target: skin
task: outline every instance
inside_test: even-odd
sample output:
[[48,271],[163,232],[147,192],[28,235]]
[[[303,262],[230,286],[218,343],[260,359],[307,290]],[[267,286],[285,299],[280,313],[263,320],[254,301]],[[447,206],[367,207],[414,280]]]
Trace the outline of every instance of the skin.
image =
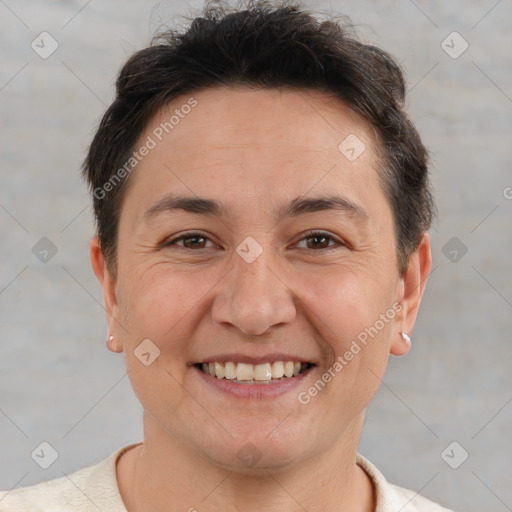
[[[128,186],[120,215],[116,279],[109,274],[96,236],[90,243],[93,270],[102,285],[110,333],[115,337],[107,346],[114,352],[123,352],[131,384],[144,409],[144,442],[118,459],[117,474],[121,495],[129,512],[148,510],[250,511],[374,511],[375,495],[367,475],[355,462],[365,410],[380,385],[390,354],[402,356],[411,348],[399,333],[412,331],[431,264],[430,236],[424,234],[404,276],[398,274],[392,211],[379,185],[375,135],[370,126],[348,107],[318,91],[264,90],[219,87],[193,94],[199,104],[139,163]],[[188,363],[203,361],[214,355],[235,352],[253,356],[277,352],[300,355],[316,364],[297,389],[276,397],[239,398],[222,393],[204,382]],[[358,334],[374,324],[396,301],[403,307],[306,406],[298,402],[297,394],[307,389],[347,351]],[[278,216],[278,209],[300,195],[312,197],[336,192],[367,211],[365,222],[346,212],[327,210],[287,218]],[[214,199],[233,209],[225,218],[182,211],[163,212],[146,223],[143,213],[165,194],[173,193]],[[182,96],[158,112],[140,138],[140,144],[190,96]],[[355,161],[349,161],[337,147],[350,134],[355,134],[367,147]],[[151,339],[161,354],[147,367],[133,353],[143,339]],[[256,260],[248,264],[235,250],[250,235],[264,250]],[[262,454],[257,464],[249,468],[236,455],[250,441]],[[175,239],[188,230],[198,230],[204,238],[190,238],[159,249],[160,242]],[[324,241],[303,234],[309,230],[320,230],[331,237]]]

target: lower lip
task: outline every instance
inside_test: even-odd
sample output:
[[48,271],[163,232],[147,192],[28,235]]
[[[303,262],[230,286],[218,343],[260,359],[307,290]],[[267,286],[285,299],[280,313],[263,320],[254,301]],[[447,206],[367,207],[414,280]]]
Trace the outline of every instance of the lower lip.
[[241,384],[225,379],[219,379],[206,374],[198,368],[194,366],[191,370],[195,371],[204,382],[222,392],[241,398],[256,399],[274,397],[284,394],[297,388],[309,374],[314,367],[309,368],[295,377],[291,377],[284,380],[279,380],[274,383],[260,384]]

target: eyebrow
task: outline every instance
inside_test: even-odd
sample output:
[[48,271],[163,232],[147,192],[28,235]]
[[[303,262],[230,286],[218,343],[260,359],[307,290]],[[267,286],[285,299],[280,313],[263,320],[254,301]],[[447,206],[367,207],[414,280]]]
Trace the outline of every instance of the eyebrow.
[[[278,218],[287,217],[296,217],[304,214],[329,210],[333,210],[342,212],[361,221],[367,221],[369,217],[368,213],[359,205],[348,199],[338,195],[327,195],[329,196],[311,197],[299,196],[292,200],[285,208],[281,208],[277,214]],[[199,197],[168,194],[160,199],[145,211],[143,218],[147,223],[159,214],[166,213],[170,213],[180,210],[194,214],[223,217],[228,217],[232,210],[227,206],[213,199]]]

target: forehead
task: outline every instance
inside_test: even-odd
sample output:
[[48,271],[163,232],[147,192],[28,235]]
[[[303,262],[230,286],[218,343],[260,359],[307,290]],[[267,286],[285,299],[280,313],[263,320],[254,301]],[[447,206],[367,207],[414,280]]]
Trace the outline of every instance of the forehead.
[[250,89],[246,87],[221,87],[208,89],[176,98],[157,112],[150,121],[139,139],[138,148],[151,138],[153,147],[135,168],[127,195],[138,194],[144,203],[145,197],[153,201],[170,191],[206,197],[213,195],[233,200],[243,194],[242,203],[256,207],[267,208],[269,201],[278,206],[284,196],[306,195],[309,191],[323,194],[334,191],[342,193],[350,199],[376,203],[370,196],[379,192],[377,159],[374,151],[376,140],[371,126],[356,113],[338,100],[316,90],[270,89]]
[[[226,86],[205,89],[196,93],[176,98],[158,111],[146,128],[147,133],[156,131],[157,138],[164,138],[172,132],[173,140],[182,142],[189,137],[201,147],[201,140],[195,140],[194,134],[208,135],[208,142],[220,144],[235,141],[252,146],[269,142],[286,141],[288,145],[295,145],[310,149],[315,148],[324,154],[333,152],[333,156],[337,156],[340,137],[352,133],[358,133],[362,137],[373,143],[375,138],[371,126],[358,114],[338,99],[318,90],[307,90],[283,88],[261,89],[252,89],[246,86]],[[188,106],[192,101],[196,104],[192,109]],[[172,122],[173,126],[169,126],[170,118],[174,118]],[[310,143],[305,147],[304,142]]]

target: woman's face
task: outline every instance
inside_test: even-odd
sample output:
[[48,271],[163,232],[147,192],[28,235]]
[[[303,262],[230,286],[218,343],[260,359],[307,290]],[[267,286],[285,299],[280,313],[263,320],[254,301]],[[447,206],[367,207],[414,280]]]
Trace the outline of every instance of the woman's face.
[[[113,283],[106,274],[102,277],[111,332],[122,345],[132,386],[144,409],[146,434],[168,439],[192,455],[228,468],[258,467],[277,468],[322,454],[348,438],[358,441],[364,410],[379,386],[390,353],[401,354],[408,351],[398,332],[411,330],[420,298],[411,290],[411,303],[404,294],[418,276],[399,278],[392,212],[380,186],[374,136],[359,116],[339,102],[329,102],[322,93],[218,88],[192,94],[197,103],[188,102],[190,95],[175,100],[155,116],[135,147],[148,146],[125,193],[119,222],[117,277]],[[242,379],[269,378],[268,371],[280,376],[292,360],[313,365],[298,376],[253,385],[204,374],[201,364],[218,362],[217,371]],[[176,198],[199,198],[219,204],[219,210],[206,203],[197,204],[194,211],[173,207]],[[309,205],[301,201],[339,196],[335,206],[326,202]]]

